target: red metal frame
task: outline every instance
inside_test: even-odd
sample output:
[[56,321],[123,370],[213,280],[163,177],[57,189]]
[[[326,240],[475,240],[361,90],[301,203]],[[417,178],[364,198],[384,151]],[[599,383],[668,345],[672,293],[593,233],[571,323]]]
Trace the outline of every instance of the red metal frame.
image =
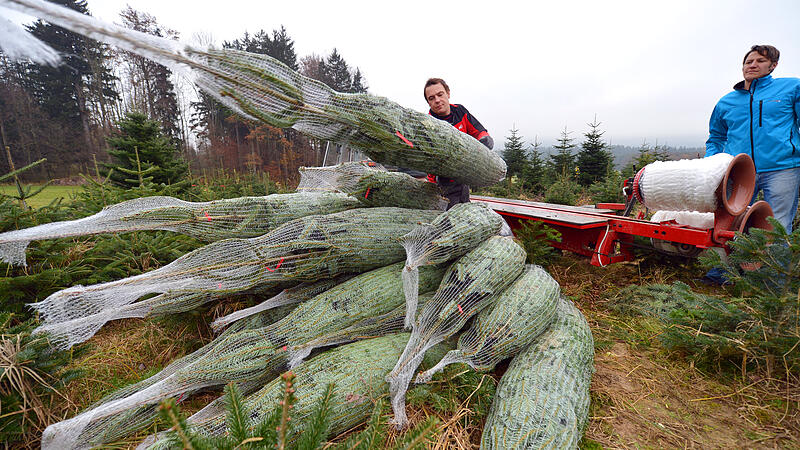
[[633,259],[632,244],[634,236],[648,237],[702,248],[721,247],[728,250],[726,242],[735,235],[731,229],[736,217],[727,214],[724,210],[715,213],[715,227],[711,229],[701,229],[678,224],[673,221],[657,223],[617,215],[610,211],[620,211],[625,209],[625,205],[618,203],[605,203],[590,207],[576,207],[498,198],[473,196],[472,201],[486,203],[505,218],[512,230],[519,228],[526,221],[540,221],[555,229],[561,233],[561,242],[550,242],[553,247],[590,257],[592,265],[601,266]]

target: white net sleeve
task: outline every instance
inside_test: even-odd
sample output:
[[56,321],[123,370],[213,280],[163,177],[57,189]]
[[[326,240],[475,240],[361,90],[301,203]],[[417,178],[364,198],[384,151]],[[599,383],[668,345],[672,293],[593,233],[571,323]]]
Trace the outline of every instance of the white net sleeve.
[[657,161],[645,166],[639,183],[644,205],[653,210],[661,210],[713,212],[719,205],[715,192],[722,180],[730,163],[733,159],[732,155],[721,153],[706,158],[696,159],[687,159],[676,161]]
[[416,280],[418,267],[427,264],[438,264],[460,257],[476,247],[490,237],[499,233],[505,223],[503,218],[483,203],[463,203],[457,205],[438,217],[430,224],[422,224],[401,238],[406,252],[406,266],[403,274],[407,311],[405,324],[409,330],[416,314],[418,289]]
[[481,441],[481,449],[577,448],[588,420],[590,397],[589,389],[593,371],[594,345],[591,331],[582,313],[568,299],[561,297],[553,325],[513,360],[498,385],[494,400],[488,414]]
[[333,166],[305,168],[300,169],[301,179],[297,190],[301,192],[338,192],[350,195],[367,207],[386,206],[393,206],[416,209],[446,209],[448,201],[442,197],[438,186],[425,180],[418,180],[405,173],[389,172],[384,169],[371,167],[362,163],[351,162]]
[[120,47],[164,65],[180,73],[188,73],[198,87],[243,116],[256,119],[280,128],[293,128],[312,137],[355,147],[375,161],[445,176],[474,187],[491,185],[505,178],[506,165],[500,156],[472,137],[433,117],[401,106],[385,98],[366,94],[348,94],[335,92],[322,83],[300,75],[270,56],[226,49],[203,49],[127,29],[39,0],[0,0],[0,5],[40,18],[79,34]]
[[426,351],[433,346],[458,332],[465,324],[467,320],[487,306],[508,286],[519,276],[523,269],[526,256],[524,249],[510,238],[497,236],[491,238],[453,263],[448,269],[434,297],[425,306],[415,323],[406,348],[388,378],[395,425],[402,427],[407,426],[407,417],[405,411],[405,394],[408,386]]
[[217,319],[211,324],[211,328],[217,333],[232,323],[273,308],[302,302],[322,293],[354,276],[353,274],[345,274],[332,279],[325,279],[312,282],[305,282],[283,290],[276,295],[252,307],[242,309]]
[[[411,230],[417,224],[432,220],[442,212],[393,208],[368,208],[351,210],[323,216],[311,216],[294,220],[263,236],[249,239],[230,239],[216,242],[187,254],[159,269],[129,278],[85,287],[78,285],[57,292],[40,302],[30,305],[42,315],[44,322],[35,332],[50,334],[54,344],[62,348],[68,348],[91,337],[109,320],[136,317],[146,317],[187,311],[221,296],[248,290],[273,288],[285,284],[331,278],[344,273],[357,273],[403,260],[404,251],[397,238]],[[136,299],[149,294],[159,294],[135,304]]]
[[661,210],[654,213],[650,220],[653,222],[664,222],[674,220],[678,224],[690,226],[697,228],[709,229],[714,227],[714,213],[710,212],[703,213],[695,211],[673,211]]
[[[261,327],[244,327],[239,331],[225,333],[188,357],[183,358],[183,363],[170,366],[160,373],[137,385],[140,389],[125,397],[106,402],[73,418],[48,427],[43,436],[43,442],[61,445],[68,443],[67,447],[96,445],[105,442],[97,440],[125,432],[129,433],[141,426],[144,418],[153,419],[154,408],[142,408],[156,403],[165,398],[181,396],[207,387],[223,385],[230,382],[267,381],[286,367],[292,355],[291,348],[303,346],[310,341],[342,330],[358,322],[388,313],[403,305],[401,275],[402,263],[364,273],[304,302],[278,322]],[[438,285],[444,272],[443,267],[431,267],[420,274],[424,284],[430,291]],[[377,334],[381,331],[373,328],[372,332]],[[130,414],[142,410],[142,414]]]
[[[340,346],[320,354],[297,366],[294,370],[297,402],[294,406],[293,420],[302,421],[311,414],[319,402],[327,386],[331,383],[335,386],[331,413],[330,434],[336,435],[353,427],[364,421],[371,413],[374,401],[388,393],[388,386],[385,380],[386,375],[397,360],[409,336],[406,332]],[[246,397],[244,403],[253,422],[260,420],[272,411],[282,395],[283,384],[281,379],[277,378],[255,393]],[[222,435],[225,431],[225,413],[219,414],[221,407],[211,410],[217,414],[201,411],[187,419],[190,426],[206,435]],[[433,349],[427,363],[453,347],[443,343]]]
[[529,345],[540,334],[549,327],[555,315],[560,295],[560,286],[541,266],[527,265],[522,275],[500,295],[494,303],[479,313],[468,330],[459,337],[457,349],[450,352],[434,367],[418,375],[416,379],[417,383],[429,382],[433,375],[451,363],[466,363],[476,370],[485,371],[492,370],[501,360],[514,356]]
[[358,201],[344,194],[329,193],[293,193],[289,194],[276,194],[260,197],[246,197],[205,202],[189,202],[170,197],[161,196],[138,198],[107,207],[95,214],[81,219],[44,224],[25,229],[0,233],[0,260],[15,265],[25,265],[25,248],[32,241],[106,233],[116,233],[143,230],[161,230],[177,232],[209,242],[229,238],[243,238],[260,236],[291,220],[311,215],[334,213],[362,206]]

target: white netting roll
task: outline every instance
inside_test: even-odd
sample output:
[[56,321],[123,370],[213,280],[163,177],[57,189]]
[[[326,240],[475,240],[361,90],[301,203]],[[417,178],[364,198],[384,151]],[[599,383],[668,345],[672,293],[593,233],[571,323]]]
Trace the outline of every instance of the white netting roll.
[[374,163],[350,162],[333,166],[300,168],[301,179],[297,190],[301,192],[339,192],[349,195],[368,207],[385,206],[392,206],[416,209],[446,209],[448,201],[442,197],[438,186],[425,180],[419,180],[404,173],[386,171],[382,166],[374,166]]
[[[174,397],[201,389],[233,382],[266,381],[285,368],[290,359],[297,360],[295,348],[306,349],[309,342],[336,334],[355,324],[361,324],[360,331],[367,331],[366,336],[352,332],[346,335],[349,340],[364,339],[371,336],[389,334],[395,327],[391,321],[374,322],[367,328],[363,322],[392,312],[403,305],[401,276],[402,264],[395,264],[359,275],[305,301],[276,323],[260,327],[251,326],[239,327],[241,331],[227,332],[183,360],[182,364],[171,365],[148,381],[137,383],[138,390],[125,397],[106,402],[73,418],[48,427],[42,441],[68,447],[84,447],[103,443],[109,437],[133,432],[146,421],[142,419],[149,413],[152,422],[154,410],[145,406],[154,404],[167,397]],[[421,271],[422,284],[426,290],[432,290],[438,285],[444,272],[444,267],[431,267]],[[139,413],[134,416],[131,411]]]
[[418,289],[416,268],[428,264],[439,264],[462,256],[482,243],[492,236],[500,233],[506,223],[503,218],[484,203],[462,203],[455,206],[435,219],[432,223],[420,225],[401,238],[406,252],[406,266],[404,272],[404,290],[407,304],[406,327],[410,329],[416,313]]
[[[330,278],[346,273],[357,273],[403,260],[404,250],[397,239],[419,223],[431,221],[442,212],[393,208],[356,209],[322,216],[310,216],[292,221],[263,236],[249,239],[230,239],[216,242],[187,254],[159,269],[126,279],[84,287],[77,286],[58,291],[42,301],[31,305],[42,315],[44,322],[35,332],[50,332],[55,346],[68,348],[91,337],[107,321],[121,318],[144,317],[188,311],[204,303],[224,295],[250,290],[265,290],[286,284]],[[137,299],[148,294],[160,294],[134,304]]]
[[657,161],[644,167],[639,183],[644,205],[651,209],[660,210],[714,212],[719,205],[717,197],[715,192],[722,181],[726,171],[733,159],[732,155],[721,153],[706,158],[696,159],[687,159],[676,161]]
[[390,383],[391,403],[395,415],[394,422],[398,427],[404,427],[408,422],[405,410],[405,394],[408,386],[426,351],[433,346],[458,332],[468,320],[496,299],[497,295],[513,282],[523,270],[526,256],[524,249],[510,238],[497,236],[491,238],[453,263],[445,274],[442,282],[433,298],[427,303],[415,322],[412,333],[405,350],[387,379]]
[[715,222],[714,213],[708,212],[704,213],[695,211],[673,211],[661,210],[654,213],[649,221],[661,223],[673,220],[677,223],[683,225],[706,229],[713,228]]
[[428,383],[434,374],[453,363],[466,363],[476,370],[483,371],[491,371],[500,360],[514,356],[526,347],[550,325],[555,315],[560,295],[560,286],[541,266],[527,265],[522,275],[501,294],[494,303],[479,313],[470,328],[459,336],[457,349],[450,352],[435,366],[429,370],[418,375],[415,383]]
[[25,265],[25,249],[31,241],[106,233],[114,233],[143,230],[163,230],[181,233],[208,242],[230,238],[243,238],[260,236],[291,220],[311,215],[334,213],[362,206],[356,200],[344,194],[330,193],[293,193],[289,194],[276,194],[260,197],[245,197],[204,202],[189,202],[171,197],[159,196],[138,198],[107,207],[94,215],[79,219],[45,224],[25,229],[0,233],[0,260],[15,265]]
[[310,136],[355,147],[377,162],[399,166],[444,176],[474,187],[490,185],[505,178],[506,165],[499,154],[490,150],[477,140],[446,123],[430,116],[401,106],[387,99],[367,94],[348,94],[335,92],[322,83],[303,76],[271,57],[228,49],[199,49],[188,45],[130,30],[39,0],[0,0],[0,5],[23,12],[100,41],[112,44],[162,64],[181,73],[190,72],[198,87],[241,115],[281,128],[290,127]]
[[568,300],[562,297],[559,302],[555,320],[547,331],[540,336],[526,349],[514,358],[498,385],[494,400],[488,414],[481,439],[481,449],[493,450],[547,448],[577,448],[588,420],[590,397],[590,384],[593,371],[594,344],[590,328],[582,313]]

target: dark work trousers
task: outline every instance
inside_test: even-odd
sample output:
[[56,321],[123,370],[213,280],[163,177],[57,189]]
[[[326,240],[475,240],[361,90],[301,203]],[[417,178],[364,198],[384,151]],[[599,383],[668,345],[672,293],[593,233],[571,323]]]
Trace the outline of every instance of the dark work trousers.
[[438,183],[443,196],[447,198],[449,202],[447,208],[448,210],[457,204],[470,202],[470,190],[468,185],[458,183],[451,181],[449,182],[440,180]]

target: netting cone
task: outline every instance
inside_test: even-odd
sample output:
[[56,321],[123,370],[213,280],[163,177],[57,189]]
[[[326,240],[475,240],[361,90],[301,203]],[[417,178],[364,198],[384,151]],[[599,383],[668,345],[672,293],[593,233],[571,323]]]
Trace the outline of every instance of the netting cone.
[[443,359],[432,368],[416,377],[415,383],[428,383],[434,375],[448,365],[455,363],[464,363],[479,371],[490,371],[502,360],[514,356],[529,345],[533,340],[549,327],[555,315],[560,295],[560,286],[541,266],[527,265],[523,274],[500,295],[495,302],[478,314],[469,329],[459,336],[457,349],[447,353]]
[[472,137],[433,117],[401,106],[387,99],[367,94],[347,94],[334,91],[322,83],[302,76],[270,56],[227,49],[203,49],[120,27],[40,0],[0,0],[0,5],[41,19],[96,40],[117,46],[166,66],[175,72],[188,75],[199,88],[239,114],[281,128],[292,128],[311,137],[351,146],[361,151],[375,161],[444,176],[474,187],[491,185],[505,178],[506,165],[500,156]]
[[417,275],[417,267],[428,264],[439,264],[462,256],[502,230],[505,223],[503,218],[483,203],[463,203],[457,205],[438,217],[430,224],[419,225],[401,239],[406,252],[406,265],[403,273],[404,291],[407,305],[406,328],[410,329],[416,315],[418,290]]
[[426,351],[454,334],[463,327],[467,320],[491,303],[522,272],[526,255],[524,250],[510,238],[497,236],[491,238],[453,263],[445,274],[442,282],[433,298],[428,302],[416,321],[406,347],[394,368],[387,378],[390,385],[391,402],[394,413],[393,423],[399,428],[405,427],[408,422],[405,410],[405,396],[408,386]]
[[590,397],[589,389],[593,371],[594,345],[591,331],[582,313],[568,299],[561,297],[555,319],[550,328],[514,359],[498,384],[494,400],[489,411],[481,440],[481,449],[577,448],[588,420]]

